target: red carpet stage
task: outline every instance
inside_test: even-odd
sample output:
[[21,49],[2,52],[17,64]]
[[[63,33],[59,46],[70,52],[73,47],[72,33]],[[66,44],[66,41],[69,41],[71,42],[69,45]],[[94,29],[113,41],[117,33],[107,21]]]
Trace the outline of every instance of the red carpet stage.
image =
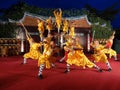
[[[120,62],[118,61],[114,61],[114,58],[110,59],[109,60],[113,69],[110,73],[109,71],[108,73],[106,65],[102,63],[98,63],[97,65],[98,65],[105,71],[101,72],[96,71],[98,70],[92,69],[85,69],[85,70],[79,67],[73,66],[71,68],[71,72],[66,74],[64,73],[63,73],[66,67],[66,63],[65,62],[61,63],[57,62],[56,65],[57,65],[56,68],[51,68],[53,69],[47,70],[45,69],[43,72],[43,78],[41,81],[37,76],[38,72],[37,61],[29,59],[28,58],[28,63],[25,65],[21,64],[23,59],[22,56],[13,56],[11,57],[1,57],[0,60],[0,90],[120,90]],[[119,53],[118,58],[120,61],[120,55]],[[89,58],[91,59],[90,56]]]

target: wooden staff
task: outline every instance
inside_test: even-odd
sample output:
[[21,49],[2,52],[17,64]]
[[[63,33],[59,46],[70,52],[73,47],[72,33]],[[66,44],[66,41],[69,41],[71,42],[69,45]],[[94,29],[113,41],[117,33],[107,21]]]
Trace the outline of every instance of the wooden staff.
[[20,22],[24,29],[26,33],[26,36],[31,38],[31,37],[24,25],[21,21]]
[[94,29],[92,36],[92,42],[93,42],[95,35],[95,31]]

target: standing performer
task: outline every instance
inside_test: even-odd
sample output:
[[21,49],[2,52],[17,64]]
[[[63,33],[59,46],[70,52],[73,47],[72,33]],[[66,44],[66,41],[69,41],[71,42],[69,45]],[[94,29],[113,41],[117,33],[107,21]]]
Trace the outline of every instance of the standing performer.
[[61,47],[63,47],[64,37],[67,33],[68,35],[68,26],[69,28],[68,24],[68,20],[65,18],[63,21],[63,33],[61,33],[61,37],[60,41],[61,43]]
[[112,69],[106,55],[105,56],[104,50],[104,46],[99,44],[99,41],[98,40],[94,40],[91,44],[91,45],[94,49],[94,53],[93,56],[95,60],[94,59],[94,63],[97,62],[103,62],[107,65],[108,69],[108,71],[111,71]]
[[45,66],[46,66],[47,69],[49,69],[53,66],[55,66],[51,59],[52,53],[53,52],[52,48],[50,44],[50,41],[49,41],[45,38],[43,42],[44,42],[44,49],[43,53],[41,57],[39,57],[38,63],[39,71],[38,76],[41,80],[43,77],[42,73]]
[[78,43],[76,38],[76,40],[72,39],[70,43],[68,43],[70,44],[65,47],[66,52],[67,51],[69,51],[67,61],[66,60],[67,64],[67,70],[66,68],[65,73],[68,73],[70,70],[70,65],[74,65],[73,64],[77,66],[82,66],[85,70],[86,66],[90,68],[94,68],[93,67],[97,69],[98,69],[99,72],[103,72],[102,71],[98,66],[93,63],[87,58],[83,52],[83,48],[82,47],[79,43],[79,41]]
[[54,12],[53,12],[55,17],[57,26],[58,32],[58,38],[57,43],[59,47],[60,44],[60,34],[59,36],[60,32],[60,28],[62,20],[62,11],[59,7],[59,9],[54,10]]
[[64,19],[63,24],[63,30],[64,34],[68,33],[68,23],[67,19]]
[[112,49],[113,41],[115,33],[114,31],[111,37],[110,35],[110,37],[107,41],[105,47],[107,48],[103,50],[105,51],[104,52],[109,55],[109,57],[110,59],[113,55],[116,61],[119,59],[117,59],[117,55],[116,51]]
[[65,52],[64,54],[64,58],[63,56],[59,61],[60,63],[63,62],[64,59],[66,61],[68,56],[69,50],[66,50],[66,46],[68,46],[71,41],[71,37],[72,38],[70,35],[66,34],[65,36],[65,40],[66,42],[61,44],[65,45],[64,46],[64,48],[63,48]]
[[48,31],[49,34],[52,29],[53,28],[52,23],[52,17],[50,16],[46,21],[47,24],[46,27]]
[[69,34],[73,39],[75,36],[74,28],[75,30],[74,26],[72,26],[70,28],[70,32]]
[[[64,44],[69,45],[70,42],[71,44],[71,38],[74,38],[75,36],[74,27],[72,26],[71,25],[69,35],[67,34],[65,35],[66,43]],[[63,60],[67,60],[68,55],[69,51],[70,50],[65,50],[66,46],[64,47],[65,53],[64,57],[59,60],[59,62],[62,62]]]
[[54,10],[54,12],[53,12],[56,20],[58,31],[59,34],[60,32],[60,28],[62,20],[62,11],[59,7],[59,9]]
[[[72,26],[71,25],[69,35],[67,34],[65,35],[66,43],[64,44],[68,45],[71,41],[71,38],[74,38],[75,36],[74,27]],[[64,57],[59,60],[59,62],[62,62],[63,60],[67,60],[68,54],[68,52],[70,51],[66,50],[65,49],[66,46],[64,47],[65,53]]]
[[42,42],[44,30],[44,22],[43,21],[38,19],[37,21],[38,25],[38,30],[40,34],[40,38]]
[[27,58],[29,58],[33,59],[38,60],[38,58],[42,55],[39,50],[42,45],[42,43],[36,43],[31,37],[27,36],[27,40],[28,40],[30,45],[30,49],[28,53],[25,53],[23,57],[24,57],[23,65],[24,64],[28,63],[27,62]]

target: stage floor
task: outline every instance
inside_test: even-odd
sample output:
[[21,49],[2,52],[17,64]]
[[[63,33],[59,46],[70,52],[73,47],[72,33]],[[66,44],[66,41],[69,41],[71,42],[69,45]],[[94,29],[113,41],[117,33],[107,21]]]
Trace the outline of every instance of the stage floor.
[[[62,63],[56,62],[56,67],[49,70],[47,69],[46,68],[43,72],[43,78],[41,81],[37,76],[38,72],[37,61],[30,59],[29,58],[26,65],[21,64],[23,60],[23,57],[21,56],[12,56],[10,57],[0,57],[0,90],[40,90],[120,90],[120,61],[115,61],[114,62],[114,58],[109,59],[109,61],[112,67],[112,71],[111,72],[107,71],[107,68],[105,64],[103,63],[97,63],[97,65],[101,67],[103,70],[103,72],[99,72],[95,69],[91,69],[85,68],[87,69],[82,69],[81,67],[73,66],[71,66],[71,72],[70,72],[66,74],[64,72],[66,68],[66,63],[64,62]],[[120,60],[120,54],[118,54],[118,59]],[[90,55],[87,55],[89,59],[91,59]]]

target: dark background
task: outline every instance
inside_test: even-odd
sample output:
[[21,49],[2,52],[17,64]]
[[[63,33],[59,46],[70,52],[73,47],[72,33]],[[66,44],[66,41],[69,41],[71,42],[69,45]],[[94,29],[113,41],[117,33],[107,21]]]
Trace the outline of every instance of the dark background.
[[[75,8],[79,9],[84,8],[84,5],[87,4],[88,4],[97,9],[101,11],[110,6],[114,3],[117,3],[116,7],[117,8],[115,9],[120,8],[120,0],[2,0],[0,3],[0,8],[8,8],[13,4],[17,3],[19,1],[24,1],[31,5],[36,6],[42,8],[59,8],[66,9]],[[115,28],[120,28],[120,22],[119,24],[120,16],[120,11],[116,16],[114,20],[112,22],[112,26]]]

